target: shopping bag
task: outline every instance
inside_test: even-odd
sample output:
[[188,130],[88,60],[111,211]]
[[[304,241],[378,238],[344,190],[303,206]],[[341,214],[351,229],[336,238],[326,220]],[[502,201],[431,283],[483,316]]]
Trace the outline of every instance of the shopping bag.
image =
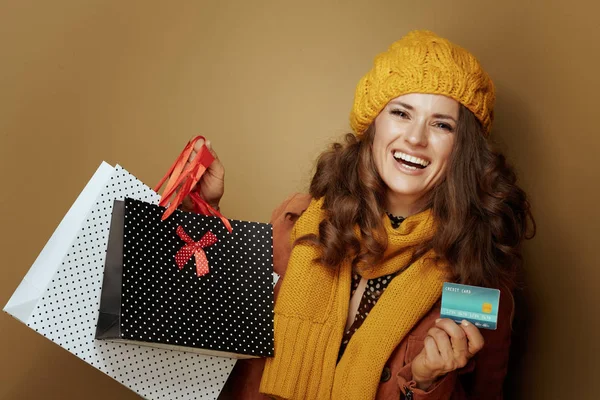
[[[114,205],[107,253],[96,338],[170,349],[191,351],[205,354],[244,358],[273,355],[273,291],[272,228],[269,224],[241,221],[230,221],[201,198],[198,194],[200,179],[215,159],[204,145],[190,162],[190,156],[200,135],[188,144],[155,189],[157,191],[166,183],[159,206],[126,197],[124,202],[116,201]],[[176,209],[187,195],[191,197],[196,213],[184,212]]]
[[104,273],[104,280],[96,338],[143,345],[239,358],[273,356],[272,226],[268,224],[230,220],[231,233],[218,217],[207,216],[175,210],[166,220],[160,220],[166,208],[128,198],[115,202]]
[[114,168],[107,163],[103,162],[86,185],[58,226],[13,294],[3,310],[27,325],[27,323],[55,273],[60,266],[70,247],[72,242],[81,228],[86,216],[98,198],[106,183],[114,173]]
[[123,200],[127,197],[151,204],[159,204],[160,196],[120,166],[113,167],[103,162],[62,221],[9,301],[4,310],[44,336],[147,399],[177,398],[182,399],[216,399],[236,360],[220,357],[206,356],[193,353],[115,343],[95,339],[104,265],[114,200]]

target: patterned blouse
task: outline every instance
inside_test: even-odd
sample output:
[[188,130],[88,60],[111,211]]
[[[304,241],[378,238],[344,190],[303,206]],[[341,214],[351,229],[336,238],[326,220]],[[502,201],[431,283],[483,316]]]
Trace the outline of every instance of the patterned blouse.
[[[341,358],[353,334],[358,330],[389,284],[396,274],[394,274],[368,280],[363,294],[354,320],[351,326],[344,334],[338,357],[338,363]],[[351,291],[351,298],[357,289],[362,278],[359,274],[354,273],[352,278]],[[403,217],[398,217],[388,214],[391,224],[394,229],[398,228],[404,219]]]

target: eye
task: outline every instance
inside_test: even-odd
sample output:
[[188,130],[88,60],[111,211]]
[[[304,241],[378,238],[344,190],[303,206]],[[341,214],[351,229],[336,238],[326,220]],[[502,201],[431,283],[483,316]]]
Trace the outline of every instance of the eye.
[[398,109],[392,109],[391,111],[390,109],[390,114],[398,116],[402,118],[408,118],[409,116],[405,111]]
[[436,122],[434,126],[441,129],[445,130],[449,132],[453,132],[454,130],[454,128],[449,124],[442,122]]

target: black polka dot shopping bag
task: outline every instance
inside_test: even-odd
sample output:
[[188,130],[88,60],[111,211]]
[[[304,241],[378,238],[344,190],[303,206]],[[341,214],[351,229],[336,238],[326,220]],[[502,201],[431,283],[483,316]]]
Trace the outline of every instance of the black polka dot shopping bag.
[[[163,195],[164,205],[171,196],[176,199],[167,208],[129,198],[115,204],[114,208],[97,332],[97,338],[168,348],[241,358],[273,355],[272,225],[262,223],[228,220],[198,197],[194,197],[197,209],[205,208],[203,213],[215,213],[216,217],[176,210],[175,206],[190,192],[192,177],[201,178],[195,169],[205,169],[213,159],[208,150],[200,152],[194,163],[185,171],[172,175]],[[176,164],[184,164],[190,155],[184,150]]]
[[[243,221],[228,220],[201,203],[193,192],[197,211],[216,216],[208,216],[176,210],[177,204],[206,166],[196,164],[190,172],[179,170],[179,179],[170,179],[161,197],[123,168],[102,163],[62,221],[9,301],[4,310],[28,326],[147,399],[216,399],[235,363],[235,358],[271,355],[273,350],[272,311],[272,237],[270,225]],[[210,157],[199,157],[206,164]]]

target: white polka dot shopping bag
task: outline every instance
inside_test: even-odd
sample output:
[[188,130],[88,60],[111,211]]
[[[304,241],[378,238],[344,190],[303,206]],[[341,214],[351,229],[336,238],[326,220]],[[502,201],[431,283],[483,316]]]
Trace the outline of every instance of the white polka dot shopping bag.
[[[164,218],[166,208],[158,205],[162,198],[123,168],[102,163],[61,222],[3,310],[28,326],[147,399],[216,399],[235,363],[235,359],[223,356],[248,357],[272,354],[272,238],[270,225],[230,220],[231,234],[220,217],[207,217],[171,209],[168,218]],[[109,247],[121,241],[121,283],[114,286],[116,275],[104,276],[105,268],[114,268],[120,252]],[[123,302],[104,302],[103,284],[113,291],[121,292]],[[111,327],[102,326],[112,314],[118,316]],[[114,205],[116,215],[122,215],[119,239],[119,219],[112,218]],[[116,342],[96,339],[96,334],[112,338]],[[107,312],[99,313],[101,298]]]

